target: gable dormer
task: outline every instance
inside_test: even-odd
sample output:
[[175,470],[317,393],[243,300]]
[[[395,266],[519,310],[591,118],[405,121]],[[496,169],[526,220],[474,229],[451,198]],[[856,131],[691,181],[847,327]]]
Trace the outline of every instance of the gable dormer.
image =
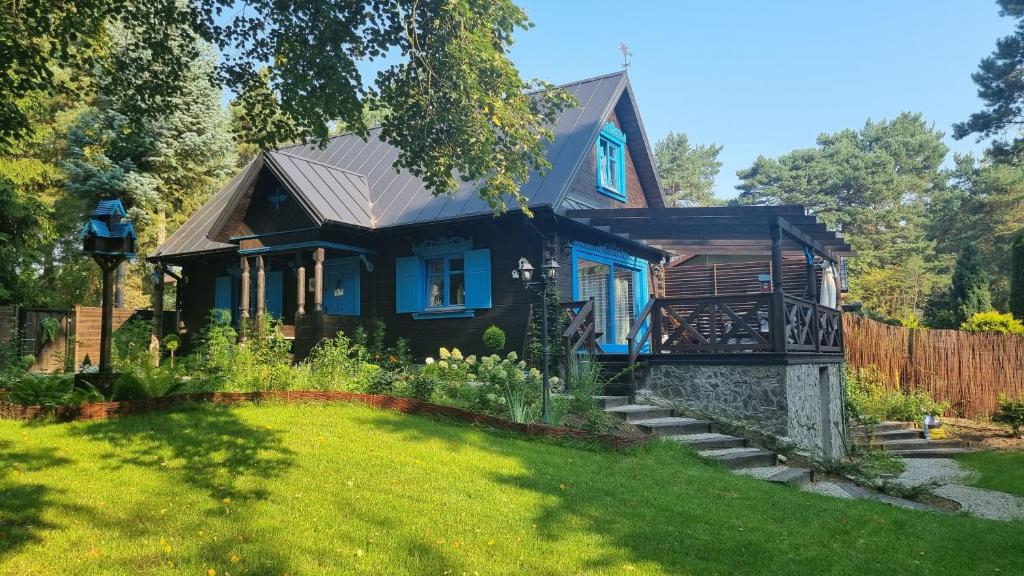
[[594,127],[596,131],[560,204],[558,210],[588,208],[622,208],[665,207],[664,199],[655,170],[653,158],[627,78],[623,73],[615,97],[609,101],[604,113]]

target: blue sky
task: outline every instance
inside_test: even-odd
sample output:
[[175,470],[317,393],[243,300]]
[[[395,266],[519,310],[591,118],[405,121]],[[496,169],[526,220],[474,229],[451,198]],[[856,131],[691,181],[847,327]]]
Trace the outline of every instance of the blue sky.
[[[716,196],[734,197],[735,171],[750,165],[759,154],[776,157],[793,149],[812,146],[818,133],[861,127],[867,119],[891,118],[903,111],[922,112],[927,120],[948,134],[955,122],[982,108],[970,76],[981,58],[991,53],[997,38],[1012,32],[1013,20],[999,17],[995,0],[863,0],[855,2],[822,1],[609,1],[519,0],[536,26],[519,34],[511,56],[524,77],[564,83],[617,70],[621,65],[620,42],[626,42],[634,53],[629,72],[651,144],[671,131],[685,131],[693,142],[723,144],[723,167],[716,183]],[[947,143],[954,151],[979,151],[985,147],[970,140],[956,141],[947,136]]]

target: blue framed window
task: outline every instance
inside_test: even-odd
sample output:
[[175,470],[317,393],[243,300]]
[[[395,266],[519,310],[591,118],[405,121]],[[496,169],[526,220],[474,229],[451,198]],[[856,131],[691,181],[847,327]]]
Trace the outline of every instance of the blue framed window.
[[625,202],[628,198],[626,189],[625,164],[625,148],[626,138],[624,133],[615,126],[612,122],[608,122],[601,131],[596,146],[597,188],[599,192],[620,201]]
[[601,349],[606,352],[625,352],[627,348],[626,337],[636,318],[649,299],[648,282],[648,262],[616,250],[575,242],[572,247],[573,299],[578,301],[593,298],[595,302],[595,322]]
[[413,252],[417,255],[396,258],[396,313],[412,313],[414,319],[472,317],[475,310],[491,308],[491,274],[489,249],[472,249],[469,241],[455,241],[414,247]]
[[436,258],[425,259],[427,279],[426,308],[465,307],[465,261],[462,254]]

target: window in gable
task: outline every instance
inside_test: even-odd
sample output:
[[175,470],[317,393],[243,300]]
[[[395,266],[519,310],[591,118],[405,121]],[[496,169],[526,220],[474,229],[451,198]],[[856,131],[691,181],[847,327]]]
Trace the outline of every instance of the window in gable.
[[612,122],[608,122],[599,135],[596,147],[597,165],[597,188],[599,192],[623,202],[627,201],[625,170],[625,134],[615,126]]

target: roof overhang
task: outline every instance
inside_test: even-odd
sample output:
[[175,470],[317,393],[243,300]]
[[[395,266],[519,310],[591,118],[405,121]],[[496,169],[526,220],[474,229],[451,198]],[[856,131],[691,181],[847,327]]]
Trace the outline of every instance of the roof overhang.
[[770,254],[775,228],[782,234],[783,251],[798,252],[809,251],[834,262],[841,256],[851,256],[855,253],[839,233],[829,230],[801,205],[779,206],[744,206],[693,208],[632,208],[609,210],[571,210],[565,215],[575,221],[630,240],[638,241],[672,254],[732,254],[737,255]]

